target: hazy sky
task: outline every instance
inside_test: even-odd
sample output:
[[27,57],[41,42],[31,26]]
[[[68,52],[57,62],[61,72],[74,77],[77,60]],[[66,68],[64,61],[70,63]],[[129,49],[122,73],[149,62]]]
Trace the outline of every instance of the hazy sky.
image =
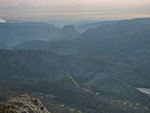
[[48,21],[53,20],[95,20],[114,19],[129,18],[146,17],[150,17],[150,0],[0,0],[0,22],[6,22],[2,19],[25,20]]

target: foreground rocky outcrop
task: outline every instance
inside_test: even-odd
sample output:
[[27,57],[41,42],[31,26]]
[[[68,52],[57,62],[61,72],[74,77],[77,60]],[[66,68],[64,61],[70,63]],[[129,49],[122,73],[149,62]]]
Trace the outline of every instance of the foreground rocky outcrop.
[[20,96],[18,96],[10,99],[5,102],[0,103],[2,105],[9,106],[9,110],[10,109],[18,113],[51,113],[42,105],[41,101],[26,94]]

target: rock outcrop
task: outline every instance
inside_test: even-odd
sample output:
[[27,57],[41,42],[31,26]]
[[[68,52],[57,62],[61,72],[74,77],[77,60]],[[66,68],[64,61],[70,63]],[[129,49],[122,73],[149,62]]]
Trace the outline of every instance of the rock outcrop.
[[23,95],[19,96],[18,96],[10,99],[5,102],[1,103],[2,104],[6,106],[9,106],[9,108],[18,113],[50,113],[42,104],[40,100],[32,97],[26,94]]

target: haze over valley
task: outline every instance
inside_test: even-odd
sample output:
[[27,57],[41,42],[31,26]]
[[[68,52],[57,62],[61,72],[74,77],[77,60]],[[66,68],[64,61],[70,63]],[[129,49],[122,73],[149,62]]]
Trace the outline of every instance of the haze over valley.
[[143,1],[136,0],[130,1],[113,0],[107,1],[103,1],[94,0],[92,3],[90,0],[72,1],[65,0],[59,1],[46,0],[40,1],[30,0],[15,0],[13,1],[8,0],[4,1],[0,1],[0,84],[0,113],[67,113],[150,113],[150,33],[149,2],[145,0]]

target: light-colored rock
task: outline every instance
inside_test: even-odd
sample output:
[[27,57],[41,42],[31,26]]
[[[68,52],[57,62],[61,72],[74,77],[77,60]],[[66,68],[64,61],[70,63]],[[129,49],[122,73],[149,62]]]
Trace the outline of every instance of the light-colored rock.
[[[10,106],[10,108],[18,113],[50,113],[42,104],[40,100],[32,97],[26,94],[16,97],[10,99],[5,102],[6,107],[7,106]],[[4,103],[4,102],[2,103],[3,105]]]

